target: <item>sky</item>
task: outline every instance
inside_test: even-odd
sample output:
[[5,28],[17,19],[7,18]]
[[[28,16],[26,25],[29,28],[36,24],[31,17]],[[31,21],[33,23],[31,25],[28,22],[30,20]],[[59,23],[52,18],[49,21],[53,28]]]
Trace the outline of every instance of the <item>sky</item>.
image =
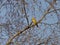
[[[28,15],[30,16],[28,18],[29,18],[29,22],[31,22],[31,19],[32,17],[36,17],[37,20],[39,20],[41,18],[41,16],[43,16],[44,10],[46,10],[48,7],[50,5],[48,3],[44,2],[44,0],[39,0],[37,1],[37,4],[34,3],[34,5],[32,0],[26,0],[26,2],[28,2],[28,7],[27,7],[28,9],[26,9]],[[36,31],[33,31],[34,32],[34,34],[36,33],[36,34],[39,34],[36,36],[41,37],[41,35],[43,36],[42,38],[42,40],[43,38],[47,38],[52,33],[50,32],[51,31],[50,26],[46,25],[46,27],[44,26],[44,24],[39,24],[40,28],[41,28],[41,30],[37,28]],[[46,18],[46,20],[45,19],[41,22],[48,23],[48,24],[53,24],[55,23],[58,22],[58,18],[57,18],[57,15],[53,12],[47,15],[45,18]],[[6,13],[9,12],[10,10],[9,10],[10,8],[8,8],[6,9],[5,6],[4,6],[0,9],[0,25],[1,23],[6,23],[6,21],[7,19],[6,19]],[[2,35],[4,35],[2,36],[3,38],[8,38],[6,32],[2,31]],[[46,31],[45,32],[43,32],[43,29],[45,29],[46,28]],[[43,2],[41,3],[42,5],[40,5],[39,1]],[[59,8],[58,6],[60,6],[60,4],[58,4],[58,6],[55,6]],[[35,8],[35,10],[32,10],[33,8]],[[38,8],[40,8],[40,10]],[[45,35],[45,33],[47,34]],[[37,7],[40,6],[40,7]],[[44,34],[41,33],[44,33]],[[34,7],[32,8],[32,7]],[[40,10],[42,10],[40,11]],[[51,16],[51,15],[53,15]],[[0,35],[1,36],[1,34]],[[0,40],[2,40],[0,39]],[[29,9],[29,10],[28,9]],[[40,25],[41,25],[41,26]],[[3,29],[4,30],[4,29]],[[38,30],[39,30],[39,31]],[[37,33],[36,33],[37,32]],[[41,34],[41,35],[40,35]],[[43,35],[44,35],[44,36]],[[4,42],[5,43],[5,42]],[[28,44],[27,45],[28,45]]]

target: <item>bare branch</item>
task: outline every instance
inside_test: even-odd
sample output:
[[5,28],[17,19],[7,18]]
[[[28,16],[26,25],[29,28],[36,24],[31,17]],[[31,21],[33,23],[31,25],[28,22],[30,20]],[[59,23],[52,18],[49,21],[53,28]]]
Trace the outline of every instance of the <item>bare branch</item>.
[[25,0],[22,0],[23,6],[25,7],[23,7],[25,15],[28,25],[29,25],[29,22],[26,10],[25,5]]
[[[16,36],[20,36],[18,35],[29,29],[30,28],[34,27],[36,25],[31,24],[33,25],[29,25],[25,27],[22,31],[17,32],[14,36],[10,38],[6,44],[7,45],[9,45]],[[41,22],[45,17],[48,13],[51,13],[49,12],[50,6],[49,9],[47,9],[41,18],[37,23],[41,23]],[[55,11],[54,9],[53,11]],[[51,12],[52,12],[52,11],[51,10]]]
[[7,0],[4,0],[2,4],[0,4],[0,10],[1,8],[5,3]]

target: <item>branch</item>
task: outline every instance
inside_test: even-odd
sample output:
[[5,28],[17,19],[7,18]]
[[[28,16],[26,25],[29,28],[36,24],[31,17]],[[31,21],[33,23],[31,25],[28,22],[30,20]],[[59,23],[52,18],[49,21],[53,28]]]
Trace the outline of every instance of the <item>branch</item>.
[[0,4],[0,10],[1,8],[1,7],[5,4],[7,0],[4,0],[2,4]]
[[[11,44],[11,42],[16,36],[20,36],[18,35],[29,29],[30,28],[34,27],[36,25],[31,24],[33,25],[29,25],[25,27],[22,31],[17,32],[14,36],[10,38],[6,44],[7,45]],[[36,23],[39,24],[37,23],[41,23],[41,22],[45,17],[48,13],[50,13],[48,10],[50,9],[47,9],[40,20]],[[55,11],[54,9],[53,11]],[[49,6],[49,8],[50,8],[50,7]],[[52,12],[52,11],[51,10],[51,12]]]
[[23,7],[25,15],[23,15],[27,18],[26,19],[29,26],[29,22],[26,10],[25,5],[25,0],[22,0],[23,6],[25,7]]
[[57,11],[54,6],[54,5],[56,2],[56,0],[53,0],[53,2],[50,2],[46,0],[46,2],[48,2],[50,6],[50,7],[54,9],[57,16],[59,15]]
[[[28,29],[35,26],[35,25],[30,26],[29,24],[28,26],[27,26],[21,31],[17,32],[14,36],[10,38],[6,44],[7,45],[9,45],[14,38]],[[41,21],[40,19],[37,23],[41,23],[41,22],[44,18],[46,15],[47,13],[48,15],[48,11],[46,11],[42,18],[41,17]]]

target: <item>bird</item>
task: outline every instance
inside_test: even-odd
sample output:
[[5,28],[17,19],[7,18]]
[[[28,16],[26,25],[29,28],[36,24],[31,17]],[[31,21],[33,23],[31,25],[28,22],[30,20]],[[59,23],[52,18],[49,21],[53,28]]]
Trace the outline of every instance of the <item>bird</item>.
[[38,27],[37,21],[36,18],[32,17],[32,23]]

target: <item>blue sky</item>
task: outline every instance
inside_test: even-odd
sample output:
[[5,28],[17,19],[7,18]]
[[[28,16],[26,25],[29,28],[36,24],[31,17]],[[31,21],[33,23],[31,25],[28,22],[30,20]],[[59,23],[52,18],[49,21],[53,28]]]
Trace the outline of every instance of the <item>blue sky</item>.
[[[40,20],[42,15],[43,16],[44,12],[48,8],[49,4],[45,2],[44,2],[44,0],[38,0],[36,5],[36,3],[33,3],[33,1],[32,0],[26,0],[26,2],[28,2],[28,6],[27,6],[28,9],[26,9],[27,10],[27,15],[29,15],[28,19],[29,18],[29,22],[31,22],[32,17],[36,17],[37,20]],[[49,25],[47,25],[46,26],[44,24],[39,24],[39,26],[42,29],[34,28],[35,29],[35,31],[34,30],[32,30],[32,33],[33,35],[37,35],[39,38],[42,36],[42,40],[43,38],[47,38],[49,35],[52,34],[51,29],[50,29],[51,27]],[[48,23],[48,24],[54,24],[54,23],[58,22],[58,18],[57,18],[57,15],[54,12],[47,14],[47,16],[41,21],[45,23]],[[8,6],[8,8],[6,9],[5,6],[4,6],[0,9],[1,12],[0,12],[0,25],[1,23],[6,23],[7,20],[6,17],[10,18],[5,14],[8,13],[10,11],[10,7]],[[2,29],[3,30],[2,33],[3,36],[2,37],[7,39],[8,38],[6,32],[4,31],[4,29]],[[60,6],[60,4],[58,4],[58,6],[55,7],[60,8],[58,6]],[[42,5],[40,5],[40,2],[39,1],[41,1],[41,3]],[[26,20],[24,22],[26,22]],[[38,7],[41,6],[41,7]],[[28,10],[28,9],[30,9]],[[34,9],[36,9],[34,10]],[[51,16],[51,15],[53,15]],[[1,18],[1,17],[3,17]],[[44,31],[46,31],[44,32]],[[39,10],[40,9],[40,10]],[[13,27],[14,27],[14,26]],[[46,29],[45,28],[46,28]],[[45,30],[44,30],[45,29]],[[27,43],[26,44],[27,44]]]

